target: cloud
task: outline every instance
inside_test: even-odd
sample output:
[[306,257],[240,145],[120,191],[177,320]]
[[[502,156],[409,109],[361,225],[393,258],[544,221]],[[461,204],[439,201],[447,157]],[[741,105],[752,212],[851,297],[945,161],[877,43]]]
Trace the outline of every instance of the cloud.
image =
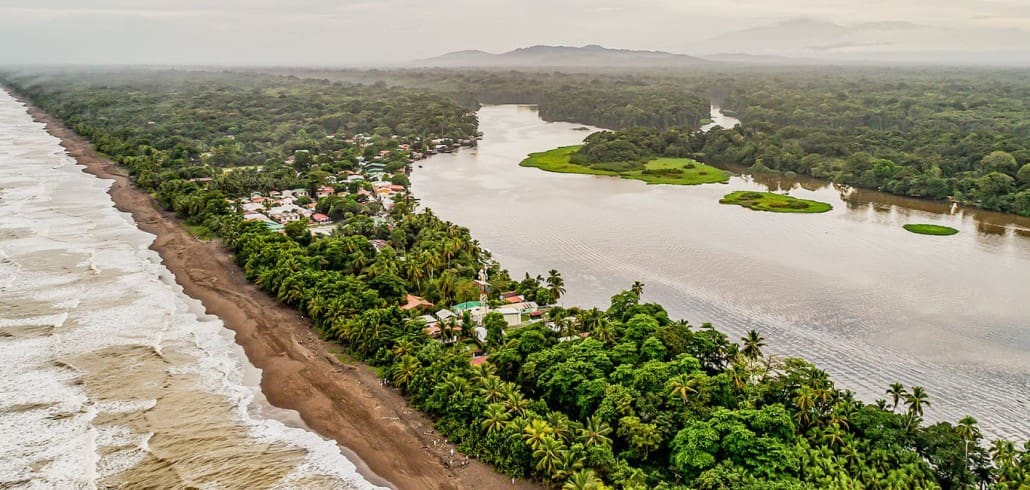
[[692,42],[747,27],[803,15],[843,23],[905,21],[929,25],[954,26],[975,22],[981,25],[1030,29],[1030,4],[1019,0],[733,0],[642,0],[630,3],[605,0],[293,0],[114,0],[0,0],[0,47],[0,63],[52,62],[115,63],[196,63],[331,64],[397,62],[463,49],[501,51],[534,44],[599,44],[615,47],[690,52]]

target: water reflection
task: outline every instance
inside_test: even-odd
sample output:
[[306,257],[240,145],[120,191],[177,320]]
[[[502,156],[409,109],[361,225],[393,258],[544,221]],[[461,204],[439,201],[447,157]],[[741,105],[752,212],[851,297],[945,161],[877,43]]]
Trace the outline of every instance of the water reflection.
[[[1026,407],[1030,402],[1030,260],[1029,219],[835,185],[803,176],[749,175],[742,167],[724,166],[736,172],[727,185],[665,186],[607,177],[549,173],[516,165],[529,152],[577,143],[586,135],[575,124],[542,122],[523,107],[486,107],[479,114],[485,137],[477,150],[435,157],[412,175],[413,191],[436,214],[465,226],[517,277],[556,268],[562,272],[568,289],[567,304],[605,307],[611,295],[639,279],[647,285],[645,299],[663,304],[673,317],[712,323],[736,338],[752,327],[768,338],[771,352],[802,355],[830,372],[836,380],[869,401],[881,396],[889,383],[920,384],[932,393],[934,406],[928,417],[956,420],[970,413],[982,421],[986,434],[1030,437]],[[731,190],[777,191],[833,204],[833,211],[816,215],[762,213],[717,203]],[[953,237],[931,237],[909,233],[900,227],[910,221],[943,224],[962,231]]]

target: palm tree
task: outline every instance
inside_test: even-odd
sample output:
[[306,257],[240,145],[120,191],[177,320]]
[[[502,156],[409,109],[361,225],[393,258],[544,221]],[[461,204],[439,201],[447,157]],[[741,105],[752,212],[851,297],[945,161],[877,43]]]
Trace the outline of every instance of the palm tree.
[[905,400],[909,408],[909,412],[919,417],[923,417],[923,410],[924,406],[930,406],[930,402],[928,400],[928,395],[921,386],[912,386],[912,392],[906,395]]
[[564,282],[559,272],[555,269],[551,269],[548,273],[548,276],[546,282],[548,289],[550,290],[553,301],[557,301],[561,296],[565,294],[566,290],[564,287]]
[[533,456],[537,461],[535,468],[546,476],[551,477],[557,473],[558,466],[562,460],[562,454],[565,450],[564,446],[558,441],[546,435],[539,443],[533,452]]
[[645,284],[638,280],[633,282],[631,286],[630,291],[639,298],[643,293]]
[[679,397],[685,405],[689,399],[689,395],[698,392],[694,386],[694,380],[685,374],[679,374],[668,381],[668,387],[670,391],[670,395]]
[[503,430],[510,417],[510,415],[501,404],[493,403],[486,406],[484,413],[484,419],[481,424],[483,429],[488,434]]
[[798,392],[794,399],[794,403],[798,410],[797,416],[799,424],[807,426],[812,420],[812,413],[815,407],[816,398],[814,390],[808,386],[803,386]]
[[966,416],[958,421],[956,428],[956,433],[964,440],[964,449],[965,459],[968,460],[968,450],[970,442],[975,442],[981,438],[979,429],[976,427],[977,423],[976,419],[970,416]]
[[613,431],[609,424],[596,416],[590,416],[582,427],[578,431],[577,441],[581,443],[588,448],[596,446],[611,446],[612,440],[607,436]]
[[579,318],[580,326],[583,331],[592,331],[600,325],[603,320],[603,313],[597,307],[585,310],[580,313]]
[[597,477],[595,472],[591,469],[577,471],[571,474],[562,487],[562,490],[595,490],[601,487],[603,483],[601,479]]
[[407,387],[418,371],[421,366],[418,360],[414,357],[410,355],[405,355],[395,367],[393,373],[392,382],[407,393]]
[[753,329],[748,332],[746,336],[741,338],[743,345],[741,352],[744,356],[752,361],[761,358],[762,354],[761,348],[766,345],[763,338],[758,334],[756,330]]
[[479,392],[484,398],[487,403],[499,402],[505,398],[504,383],[498,376],[488,376],[483,381],[482,386],[479,390]]
[[553,440],[554,429],[543,419],[535,419],[523,428],[523,438],[530,447],[535,450],[542,444],[545,439],[549,439]]
[[567,478],[577,471],[583,468],[584,464],[584,458],[573,451],[569,450],[564,450],[559,453],[559,460],[556,466],[556,470],[552,477],[553,480],[559,481]]
[[613,343],[615,339],[615,334],[614,329],[610,322],[602,316],[599,322],[591,331],[591,335],[600,342],[607,344]]
[[887,395],[891,396],[892,400],[892,412],[896,411],[899,403],[899,400],[903,399],[908,395],[902,384],[898,382],[891,384],[889,388],[886,392]]
[[530,402],[522,394],[522,393],[516,390],[516,391],[507,393],[504,403],[505,406],[508,411],[522,416],[529,407]]

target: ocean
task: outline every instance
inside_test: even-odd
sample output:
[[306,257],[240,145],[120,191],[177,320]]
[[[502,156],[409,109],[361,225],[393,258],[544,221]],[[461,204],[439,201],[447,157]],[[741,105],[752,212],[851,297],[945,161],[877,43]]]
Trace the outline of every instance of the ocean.
[[111,182],[87,175],[40,124],[33,121],[22,104],[0,90],[0,394],[0,488],[102,488],[111,487],[206,488],[373,488],[336,444],[304,428],[295,413],[269,406],[259,390],[260,371],[252,366],[219,318],[206,314],[201,303],[185,295],[157,254],[148,248],[155,237],[138,229],[129,214],[116,210],[107,192]]

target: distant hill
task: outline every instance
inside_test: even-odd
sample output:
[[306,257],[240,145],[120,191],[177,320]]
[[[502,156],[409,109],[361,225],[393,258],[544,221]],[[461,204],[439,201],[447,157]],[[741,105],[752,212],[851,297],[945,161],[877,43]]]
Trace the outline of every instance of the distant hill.
[[[750,55],[798,57],[837,62],[873,61],[951,63],[1011,63],[1024,64],[1030,61],[1030,32],[1016,29],[974,27],[956,28],[924,25],[907,22],[871,22],[851,24],[841,24],[810,18],[796,18],[739,30],[701,41],[690,42],[691,52],[704,53],[746,53]],[[704,58],[721,60],[719,54]]]
[[418,60],[414,63],[418,66],[435,67],[611,67],[615,68],[654,67],[685,67],[709,64],[712,62],[696,57],[659,51],[611,49],[596,45],[578,47],[538,45],[497,54],[476,50],[457,51],[433,58]]

